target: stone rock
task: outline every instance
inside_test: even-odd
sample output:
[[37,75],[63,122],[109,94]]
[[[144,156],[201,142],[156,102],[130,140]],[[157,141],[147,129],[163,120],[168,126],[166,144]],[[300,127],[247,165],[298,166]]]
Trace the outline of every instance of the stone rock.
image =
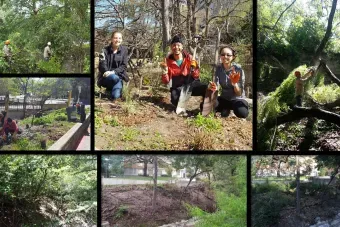
[[108,221],[102,221],[102,222],[101,226],[104,227],[110,227],[110,225]]
[[314,221],[316,222],[314,223],[318,223],[322,220],[321,219],[320,217],[316,217]]
[[336,219],[331,222],[331,227],[339,227],[340,225],[340,219]]

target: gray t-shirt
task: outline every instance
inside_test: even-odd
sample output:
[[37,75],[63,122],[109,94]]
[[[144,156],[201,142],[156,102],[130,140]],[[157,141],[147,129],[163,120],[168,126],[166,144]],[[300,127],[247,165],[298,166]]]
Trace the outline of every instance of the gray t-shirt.
[[[244,88],[245,76],[244,72],[241,67],[241,65],[232,62],[232,66],[229,70],[225,70],[222,64],[219,64],[216,69],[215,76],[215,82],[218,86],[222,86],[222,90],[221,97],[227,100],[231,100],[239,98],[244,98],[245,96]],[[229,76],[230,75],[232,71],[232,67],[235,67],[235,71],[240,73],[240,78],[238,83],[239,87],[241,90],[241,96],[237,96],[231,83]]]

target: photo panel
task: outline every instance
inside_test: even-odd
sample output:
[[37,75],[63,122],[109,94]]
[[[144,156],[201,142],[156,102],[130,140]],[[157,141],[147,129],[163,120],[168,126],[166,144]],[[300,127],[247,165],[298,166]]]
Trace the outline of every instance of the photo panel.
[[15,150],[28,151],[32,150],[41,151],[52,150],[56,151],[67,150],[91,150],[91,140],[90,136],[91,128],[91,105],[92,101],[91,88],[91,78],[79,77],[4,77],[0,79],[0,150],[15,151]]
[[1,154],[0,159],[0,226],[78,226],[91,227],[100,225],[97,221],[97,156],[91,155],[6,155]]
[[[95,75],[96,79],[95,94],[95,146],[97,150],[167,150],[171,151],[190,150],[238,150],[249,151],[253,149],[253,99],[252,83],[253,71],[253,1],[209,1],[208,5],[199,1],[191,2],[187,1],[168,2],[163,6],[160,1],[152,2],[142,0],[125,2],[106,0],[97,0],[95,4]],[[108,141],[107,136],[114,137]]]
[[0,18],[0,39],[2,52],[0,56],[0,74],[55,74],[64,73],[91,74],[90,62],[91,40],[91,0],[65,1],[58,0],[54,1],[40,0],[42,1],[30,0],[25,1],[11,0],[1,1]]
[[137,155],[102,155],[101,180],[102,189],[101,194],[101,207],[102,226],[128,227],[137,226],[234,226],[247,227],[247,157],[242,155]]
[[257,149],[261,151],[308,151],[340,151],[340,75],[339,58],[340,50],[339,39],[335,38],[339,32],[339,9],[337,9],[337,1],[322,2],[307,0],[292,1],[288,0],[279,1],[265,0],[257,0],[257,7],[257,95],[258,99],[257,118]]
[[305,226],[314,227],[329,226],[333,227],[340,225],[340,202],[339,187],[340,181],[339,176],[340,156],[332,155],[265,155],[263,156],[252,156],[251,161],[251,226],[275,227],[288,226]]

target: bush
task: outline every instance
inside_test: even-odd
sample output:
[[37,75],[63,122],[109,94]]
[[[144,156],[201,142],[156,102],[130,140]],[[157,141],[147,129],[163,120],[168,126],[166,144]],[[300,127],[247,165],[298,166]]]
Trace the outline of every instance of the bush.
[[56,115],[55,118],[56,121],[67,121],[67,116],[65,115]]
[[280,192],[273,190],[275,191],[270,191],[266,193],[260,194],[256,194],[252,196],[252,227],[273,226],[277,222],[280,217],[280,213],[282,209],[288,206],[293,206],[295,201],[295,197]]
[[276,193],[287,191],[289,186],[287,185],[289,184],[285,184],[282,182],[274,182],[270,183],[256,184],[256,185],[252,187],[252,192],[255,194],[259,194],[271,192],[278,192]]
[[222,129],[222,121],[219,119],[213,117],[215,116],[209,115],[208,117],[204,117],[200,114],[199,114],[192,120],[188,120],[189,125],[193,125],[206,131],[210,132],[214,131],[218,131]]

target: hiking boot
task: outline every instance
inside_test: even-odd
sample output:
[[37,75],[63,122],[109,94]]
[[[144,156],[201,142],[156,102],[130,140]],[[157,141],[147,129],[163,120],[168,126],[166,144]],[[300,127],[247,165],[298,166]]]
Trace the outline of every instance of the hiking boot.
[[178,116],[185,117],[189,116],[188,115],[187,113],[182,111],[182,112],[179,113]]
[[225,109],[221,111],[221,117],[225,117],[224,118],[229,116],[230,112],[230,110],[229,109]]

